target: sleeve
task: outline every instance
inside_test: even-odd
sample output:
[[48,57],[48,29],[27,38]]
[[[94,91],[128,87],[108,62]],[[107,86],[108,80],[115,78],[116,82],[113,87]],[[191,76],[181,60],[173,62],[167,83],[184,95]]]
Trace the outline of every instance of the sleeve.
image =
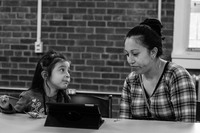
[[131,99],[130,88],[130,84],[128,83],[128,79],[127,77],[124,83],[121,96],[120,107],[120,113],[119,117],[123,119],[130,119],[132,118],[131,107]]
[[176,69],[176,72],[175,70],[171,79],[171,100],[174,108],[175,116],[177,121],[190,122],[195,122],[196,120],[196,92],[194,84],[190,75],[186,70],[182,68],[183,69]]
[[31,106],[32,100],[31,96],[28,91],[26,91],[22,92],[19,96],[19,99],[15,106],[14,105],[14,110],[15,108],[16,112],[20,112],[23,113],[24,111],[29,112],[31,110]]
[[0,111],[3,113],[8,114],[12,114],[16,112],[14,108],[10,103],[9,105],[9,109],[4,109],[0,107]]
[[18,112],[21,113],[19,112],[23,113],[25,111],[29,110],[29,106],[31,102],[31,97],[29,95],[28,91],[26,91],[22,92],[19,96],[19,99],[16,104],[16,105],[13,106],[12,104],[9,104],[9,109],[6,109],[0,108],[1,112],[6,114],[10,114]]

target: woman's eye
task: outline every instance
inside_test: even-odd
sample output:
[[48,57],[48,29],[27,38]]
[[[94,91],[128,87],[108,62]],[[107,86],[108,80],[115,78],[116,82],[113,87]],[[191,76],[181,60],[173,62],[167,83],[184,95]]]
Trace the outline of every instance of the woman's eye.
[[124,53],[124,57],[125,55],[126,57],[130,55],[128,53]]
[[130,53],[134,56],[138,56],[140,54],[138,53]]

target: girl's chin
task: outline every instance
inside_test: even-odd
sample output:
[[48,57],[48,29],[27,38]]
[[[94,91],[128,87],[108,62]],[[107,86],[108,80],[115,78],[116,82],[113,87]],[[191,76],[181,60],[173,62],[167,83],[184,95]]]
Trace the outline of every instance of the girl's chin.
[[67,88],[69,84],[65,84],[65,88]]
[[57,85],[57,88],[60,89],[67,89],[67,88],[69,84],[65,83]]
[[67,89],[68,85],[69,84],[66,84],[61,87],[59,88],[62,89]]
[[61,87],[62,86],[58,87],[59,90],[63,90],[67,89],[67,86],[63,86]]

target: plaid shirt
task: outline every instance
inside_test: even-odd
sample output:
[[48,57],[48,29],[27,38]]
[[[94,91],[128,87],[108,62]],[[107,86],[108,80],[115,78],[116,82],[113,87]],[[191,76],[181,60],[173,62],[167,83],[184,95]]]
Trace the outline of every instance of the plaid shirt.
[[[173,121],[196,122],[196,92],[194,84],[190,75],[183,67],[179,66],[172,62],[168,62],[165,67],[162,75],[153,94],[145,100],[144,96],[145,92],[142,89],[140,80],[138,75],[133,72],[129,74],[124,83],[124,86],[122,92],[120,108],[120,118],[135,119],[135,118],[142,119],[146,119],[169,120]],[[146,102],[149,104],[149,110],[146,103]]]

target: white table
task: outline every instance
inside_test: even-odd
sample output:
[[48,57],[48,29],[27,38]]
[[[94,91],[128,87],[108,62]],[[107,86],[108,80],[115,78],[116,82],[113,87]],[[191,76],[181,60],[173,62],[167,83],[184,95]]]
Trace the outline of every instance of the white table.
[[109,119],[105,119],[105,121],[102,126],[98,130],[92,129],[69,128],[51,127],[45,127],[44,124],[46,119],[45,118],[41,119],[35,119],[29,118],[29,116],[25,114],[4,114],[0,113],[0,133],[200,133],[200,123],[194,123],[172,122],[156,121],[136,120],[123,120]]

